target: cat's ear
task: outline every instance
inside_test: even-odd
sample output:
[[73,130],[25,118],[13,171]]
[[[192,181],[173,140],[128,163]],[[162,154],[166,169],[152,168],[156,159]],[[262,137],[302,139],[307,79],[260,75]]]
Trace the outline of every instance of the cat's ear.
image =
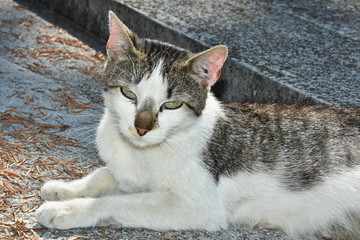
[[190,66],[191,70],[198,76],[199,76],[202,84],[207,87],[212,85],[216,83],[216,82],[220,76],[220,72],[223,65],[227,57],[228,51],[226,45],[219,45],[211,48],[194,56],[190,58],[187,62]]
[[126,26],[116,15],[113,11],[109,11],[109,27],[110,35],[106,46],[107,50],[108,60],[115,60],[127,57],[127,56],[135,51],[134,45],[131,40],[131,36],[135,36]]

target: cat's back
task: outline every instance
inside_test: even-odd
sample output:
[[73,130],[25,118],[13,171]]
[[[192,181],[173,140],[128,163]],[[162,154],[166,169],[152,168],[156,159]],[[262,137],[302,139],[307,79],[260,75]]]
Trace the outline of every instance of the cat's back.
[[208,151],[205,158],[207,165],[217,179],[223,175],[231,175],[239,171],[271,171],[281,168],[285,174],[285,178],[293,178],[288,184],[290,188],[310,186],[328,173],[360,165],[360,110],[340,107],[318,106],[303,106],[280,104],[269,104],[231,103],[224,106],[227,118],[221,119],[217,122],[212,138],[208,146]]
[[[297,126],[299,124],[304,127],[327,125],[329,127],[327,128],[338,127],[342,129],[353,128],[359,131],[360,127],[360,109],[341,107],[334,107],[322,105],[310,106],[304,106],[285,104],[270,104],[248,103],[230,103],[225,105],[226,111],[230,119],[237,122],[243,126],[261,123],[271,123],[275,122],[281,125],[285,128],[292,128],[293,125]],[[259,127],[266,127],[266,124],[260,124]],[[287,123],[291,124],[288,127]]]

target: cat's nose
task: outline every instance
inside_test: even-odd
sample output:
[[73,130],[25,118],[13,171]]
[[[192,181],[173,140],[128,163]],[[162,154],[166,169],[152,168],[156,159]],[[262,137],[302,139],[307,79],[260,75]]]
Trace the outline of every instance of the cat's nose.
[[149,130],[150,132],[150,130],[142,128],[136,127],[137,133],[141,136],[145,135]]
[[143,136],[148,132],[154,128],[155,122],[155,116],[151,112],[143,111],[141,112],[140,112],[135,116],[135,120],[134,125],[136,129],[139,136]]

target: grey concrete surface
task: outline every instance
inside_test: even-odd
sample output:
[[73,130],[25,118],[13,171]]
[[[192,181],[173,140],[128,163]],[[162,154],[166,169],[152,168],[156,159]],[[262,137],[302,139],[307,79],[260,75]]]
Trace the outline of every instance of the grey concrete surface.
[[[52,179],[70,179],[77,178],[102,164],[96,153],[94,140],[96,125],[102,113],[101,92],[94,78],[100,72],[96,65],[101,65],[101,54],[94,50],[105,44],[87,32],[70,24],[66,21],[41,8],[26,4],[20,4],[12,0],[0,0],[0,7],[0,130],[0,146],[8,143],[24,145],[21,149],[24,155],[18,155],[10,149],[6,152],[0,147],[1,158],[0,159],[0,184],[16,182],[15,190],[0,189],[0,239],[183,239],[206,239],[281,240],[290,239],[279,231],[252,229],[236,227],[217,232],[195,231],[166,231],[162,232],[143,229],[113,228],[96,228],[63,230],[46,229],[36,223],[33,211],[43,202],[39,194],[39,190],[44,181]],[[51,124],[65,127],[58,128],[47,127],[43,130],[35,124]],[[3,162],[2,157],[10,154],[12,162]],[[70,166],[74,168],[76,174],[69,172]],[[25,119],[25,126],[20,123],[18,119]],[[36,141],[38,137],[43,142],[49,144],[42,144]],[[64,144],[56,147],[58,140]],[[9,115],[19,117],[7,119]],[[68,141],[76,145],[67,145]],[[53,141],[54,135],[57,140]]]
[[31,0],[43,4],[58,13],[81,25],[105,39],[107,38],[107,13],[109,9],[115,11],[126,24],[141,36],[160,39],[197,51],[216,44],[227,44],[230,50],[230,57],[223,70],[222,80],[215,88],[216,93],[225,101],[291,102],[302,103],[323,103],[335,105],[360,106],[360,64],[360,3],[356,0],[307,0],[301,1],[283,0],[257,1],[221,0],[178,1],[158,0],[107,0],[99,1],[95,0],[81,1]]

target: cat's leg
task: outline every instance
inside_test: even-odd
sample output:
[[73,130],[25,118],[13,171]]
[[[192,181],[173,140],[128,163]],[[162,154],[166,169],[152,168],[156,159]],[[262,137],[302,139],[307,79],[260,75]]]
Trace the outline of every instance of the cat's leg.
[[102,168],[98,169],[92,173],[81,179],[70,182],[56,181],[49,181],[43,186],[41,190],[41,194],[44,200],[49,201],[67,200],[69,199],[91,197],[96,197],[114,193],[119,192],[117,184],[114,178],[108,170],[106,166]]
[[136,227],[162,230],[169,229],[197,229],[218,230],[226,227],[226,221],[225,214],[222,207],[215,204],[208,204],[217,201],[213,201],[205,196],[201,199],[191,200],[178,197],[174,194],[169,192],[153,192],[149,193],[140,193],[124,195],[108,196],[97,198],[76,199],[62,202],[47,202],[38,209],[36,215],[38,222],[47,227],[53,228],[64,229],[95,226],[103,222],[113,221],[116,225],[127,227]]

